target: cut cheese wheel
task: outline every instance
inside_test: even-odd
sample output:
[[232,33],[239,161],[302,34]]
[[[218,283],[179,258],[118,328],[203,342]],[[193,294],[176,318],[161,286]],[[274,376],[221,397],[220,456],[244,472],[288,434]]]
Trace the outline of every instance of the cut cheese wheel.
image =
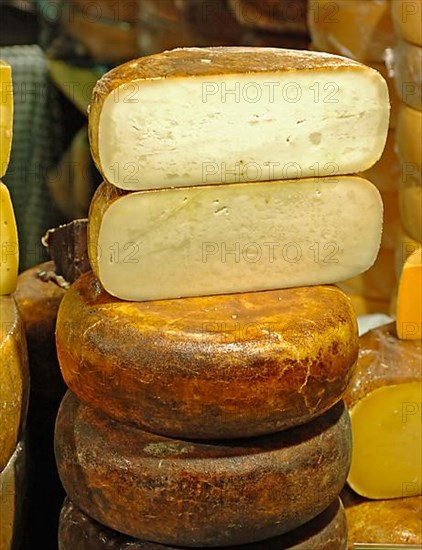
[[391,4],[389,0],[338,0],[334,2],[330,0],[310,0],[308,11],[308,22],[313,43],[319,50],[335,53],[365,62],[382,62],[385,50],[393,46],[395,40],[390,10]]
[[400,278],[403,266],[408,257],[417,249],[422,246],[422,244],[408,236],[401,227],[399,230],[396,246],[395,257],[395,268],[397,281]]
[[392,0],[392,13],[395,30],[398,35],[409,42],[417,45],[422,46],[422,0]]
[[[388,88],[383,78],[375,71],[352,60],[317,52],[268,48],[206,48],[178,49],[133,61],[114,69],[102,77],[95,87],[90,108],[89,127],[93,158],[104,179],[122,189],[136,190],[192,186],[348,174],[368,169],[380,158],[385,144],[389,118]],[[157,98],[166,97],[165,107]]]
[[418,496],[403,498],[383,500],[368,500],[358,496],[349,489],[344,489],[341,496],[346,511],[349,539],[349,550],[354,550],[357,543],[378,544],[382,545],[391,544],[422,545],[422,497]]
[[199,187],[125,193],[104,182],[97,191],[91,206],[88,231],[90,245],[89,254],[92,267],[105,289],[120,299],[141,301],[242,292],[332,283],[347,279],[365,271],[374,263],[379,249],[382,229],[382,202],[378,190],[366,180],[352,176],[339,178],[315,179]]
[[379,161],[370,169],[361,174],[365,178],[372,182],[382,194],[397,192],[399,179],[401,170],[399,159],[395,150],[396,136],[394,128],[389,130],[385,149]]
[[397,303],[396,328],[398,337],[402,339],[418,340],[422,340],[422,248],[419,248],[408,257],[403,268],[400,280]]
[[29,269],[19,275],[17,288],[14,295],[25,329],[31,373],[31,387],[35,395],[44,397],[52,401],[56,401],[62,398],[65,388],[58,363],[55,342],[55,327],[57,314],[60,303],[66,291],[52,280],[44,280],[43,276],[54,275],[55,267],[53,262],[47,262]]
[[298,428],[270,436],[227,443],[209,441],[202,443],[165,438],[113,421],[78,402],[72,394],[67,394],[60,408],[56,426],[55,450],[59,473],[68,496],[80,509],[100,523],[127,535],[164,544],[187,546],[221,546],[249,543],[281,535],[311,520],[329,506],[340,492],[350,464],[351,444],[349,418],[342,402],[312,422]]
[[19,256],[18,235],[15,217],[10,195],[6,186],[0,180],[0,295],[5,295],[13,293],[16,287],[18,274],[19,260]]
[[421,362],[422,340],[403,341],[398,339],[395,330],[395,322],[375,329],[360,338],[359,360],[346,395],[346,399],[352,420],[353,442],[353,453],[352,464],[348,479],[349,485],[360,495],[375,499],[396,498],[405,496],[406,484],[411,484],[419,495],[422,479],[422,425],[420,420],[421,410],[422,380]]
[[418,111],[402,103],[399,112],[398,117],[396,137],[397,141],[397,148],[399,156],[402,162],[411,166],[417,167],[420,173],[422,165],[422,150],[421,146],[422,140],[422,111]]
[[24,330],[14,299],[9,296],[0,296],[0,317],[1,321],[0,344],[0,424],[1,428],[0,435],[0,471],[6,466],[17,444],[25,424],[29,393],[29,377],[27,351]]
[[56,334],[58,355],[64,378],[70,389],[83,401],[121,422],[135,424],[152,432],[176,437],[221,439],[252,436],[274,432],[306,422],[325,411],[340,400],[358,353],[358,343],[356,319],[347,297],[335,287],[310,287],[258,293],[142,303],[121,302],[109,296],[91,273],[81,277],[66,294],[59,311]]
[[411,238],[420,242],[422,241],[422,180],[414,177],[403,174],[403,178],[399,182],[399,198],[401,218],[402,225]]
[[[59,531],[59,550],[102,550],[183,550],[135,539],[120,534],[101,525],[76,508],[68,499],[62,508]],[[321,550],[347,550],[347,528],[344,509],[340,501],[336,500],[331,506],[313,520],[290,533],[265,541],[232,547],[231,550],[307,550],[311,548]],[[224,550],[230,550],[226,546]]]
[[396,45],[394,51],[394,73],[397,91],[403,101],[411,107],[420,111],[422,110],[422,47],[411,44],[400,39]]
[[0,179],[4,176],[7,170],[9,164],[13,135],[13,94],[12,71],[11,66],[0,58],[0,90],[1,94],[0,99]]

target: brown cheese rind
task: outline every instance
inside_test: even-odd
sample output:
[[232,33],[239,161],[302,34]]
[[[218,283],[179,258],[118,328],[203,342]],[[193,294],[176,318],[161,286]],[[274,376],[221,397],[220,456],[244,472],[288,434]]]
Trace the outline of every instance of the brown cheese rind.
[[218,546],[243,544],[267,539],[290,531],[314,518],[333,502],[344,484],[350,464],[351,454],[350,419],[341,402],[315,421],[296,429],[265,437],[226,443],[208,441],[203,443],[165,438],[115,422],[82,404],[72,394],[68,394],[61,405],[56,424],[55,452],[60,476],[69,498],[86,513],[100,523],[127,535],[164,544],[187,546]]
[[356,319],[349,299],[336,287],[322,286],[253,293],[150,302],[124,302],[110,296],[91,273],[79,279],[66,294],[59,311],[56,336],[59,361],[66,384],[80,399],[119,421],[135,424],[153,432],[177,437],[200,438],[223,438],[244,437],[274,432],[307,422],[325,411],[342,398],[358,354],[358,341]]
[[[165,546],[125,536],[101,525],[82,512],[67,499],[63,507],[60,520],[59,535],[59,550],[125,550],[183,550],[172,546]],[[345,513],[341,502],[337,499],[334,503],[313,520],[290,533],[265,541],[232,547],[225,547],[225,550],[308,550],[312,549],[325,550],[346,550],[347,544],[347,527]]]

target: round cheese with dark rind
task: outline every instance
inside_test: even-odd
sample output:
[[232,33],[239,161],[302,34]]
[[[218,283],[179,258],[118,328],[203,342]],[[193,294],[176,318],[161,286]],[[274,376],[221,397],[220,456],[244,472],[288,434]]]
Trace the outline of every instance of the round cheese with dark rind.
[[350,419],[342,402],[316,420],[298,428],[259,438],[226,442],[181,440],[155,435],[114,421],[81,403],[69,392],[60,407],[56,423],[55,450],[59,474],[67,495],[80,509],[103,525],[133,537],[176,546],[222,546],[250,543],[281,535],[313,519],[333,502],[343,486],[350,466],[351,452]]
[[[59,550],[167,550],[181,550],[181,548],[171,547],[139,540],[128,537],[101,525],[74,506],[70,500],[66,500],[61,513],[59,532]],[[265,541],[232,547],[231,550],[308,550],[312,549],[325,550],[346,550],[347,542],[347,525],[344,511],[341,501],[337,500],[313,520],[289,533]]]
[[85,274],[67,291],[58,314],[56,337],[59,361],[66,384],[81,400],[119,421],[133,424],[152,432],[174,437],[218,439],[255,436],[275,432],[308,422],[330,408],[341,399],[358,353],[358,338],[355,314],[348,298],[336,287],[324,286],[242,294],[139,303],[121,301],[108,295],[92,274]]

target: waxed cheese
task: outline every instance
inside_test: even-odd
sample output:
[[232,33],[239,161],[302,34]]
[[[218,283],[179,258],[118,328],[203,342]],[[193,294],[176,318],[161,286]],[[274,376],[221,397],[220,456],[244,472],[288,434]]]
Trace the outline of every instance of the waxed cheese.
[[10,65],[0,59],[0,178],[2,178],[6,172],[9,162],[12,143],[13,131],[13,96],[12,73]]

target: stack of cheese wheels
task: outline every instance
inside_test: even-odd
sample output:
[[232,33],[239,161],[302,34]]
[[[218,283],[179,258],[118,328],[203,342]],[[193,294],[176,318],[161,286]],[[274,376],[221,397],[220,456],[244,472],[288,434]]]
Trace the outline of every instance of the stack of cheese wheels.
[[389,49],[393,47],[395,41],[391,13],[391,0],[337,0],[333,2],[329,0],[310,0],[308,7],[308,21],[314,49],[343,55],[369,65],[381,73],[388,83],[391,103],[391,115],[387,143],[382,157],[373,167],[362,174],[377,186],[381,194],[384,205],[384,226],[380,253],[373,267],[366,273],[342,283],[339,287],[351,297],[357,314],[363,314],[379,312],[386,313],[390,312],[390,304],[397,282],[395,274],[395,251],[400,227],[398,181],[400,170],[400,164],[395,148],[397,118],[400,100],[394,84],[394,80],[388,70],[384,60]]
[[[9,192],[4,184],[0,181],[0,248],[1,252],[0,265],[0,371],[0,549],[5,550],[18,547],[18,538],[22,536],[22,524],[25,496],[25,485],[24,476],[25,464],[24,435],[29,395],[29,376],[27,350],[24,329],[12,293],[16,289],[19,257],[17,228]],[[13,112],[12,80],[11,67],[0,60],[0,110],[1,116],[0,135],[1,157],[1,178],[5,175],[9,161],[12,140]]]
[[63,298],[57,319],[56,340],[60,366],[69,390],[57,417],[55,447],[60,476],[70,501],[63,510],[60,532],[61,550],[83,546],[89,538],[94,548],[122,548],[133,539],[138,548],[243,546],[252,549],[346,549],[347,532],[337,498],[349,471],[351,448],[349,418],[342,401],[358,352],[357,322],[349,298],[333,284],[367,270],[375,260],[381,242],[382,202],[377,187],[354,173],[370,168],[382,154],[388,131],[388,87],[375,70],[343,57],[304,51],[247,48],[178,49],[131,62],[109,72],[97,83],[90,109],[90,135],[93,156],[105,179],[94,197],[89,214],[89,252],[93,273],[86,273],[75,282]]
[[401,222],[402,230],[397,242],[396,259],[398,268],[401,269],[408,256],[422,241],[422,154],[421,149],[422,135],[422,0],[407,1],[403,0],[392,0],[392,7],[393,20],[397,38],[393,54],[393,66],[397,91],[401,100],[399,111],[396,140],[396,147],[401,163],[401,168],[398,180]]

